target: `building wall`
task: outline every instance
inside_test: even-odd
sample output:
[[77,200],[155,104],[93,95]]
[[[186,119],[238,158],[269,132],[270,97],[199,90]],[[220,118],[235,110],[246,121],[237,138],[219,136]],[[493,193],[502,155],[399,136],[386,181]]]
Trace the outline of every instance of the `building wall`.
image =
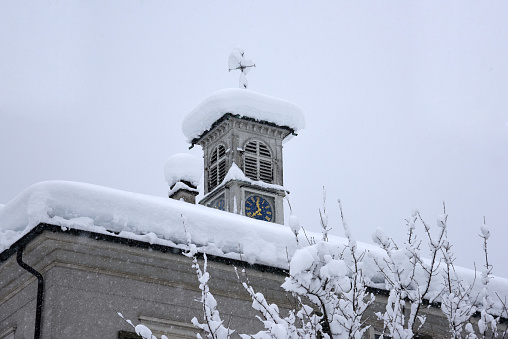
[[[199,317],[202,313],[201,303],[194,301],[201,297],[195,272],[191,267],[191,259],[180,254],[166,253],[104,241],[62,233],[52,233],[46,231],[28,245],[25,250],[23,260],[43,274],[45,281],[45,296],[43,318],[42,338],[60,339],[77,338],[117,339],[119,330],[132,332],[132,328],[116,314],[120,312],[135,324],[140,323],[140,318],[146,322],[171,324],[176,327],[188,325],[193,316]],[[36,279],[17,265],[15,257],[11,257],[0,265],[0,334],[5,328],[16,327],[15,338],[32,338],[34,330],[36,287]],[[209,271],[212,277],[210,286],[218,302],[222,316],[227,320],[232,313],[231,326],[243,332],[251,333],[263,329],[255,318],[250,298],[239,282],[231,265],[209,261]],[[280,305],[288,304],[285,295],[280,293],[280,286],[284,277],[278,274],[248,269],[250,283]]]
[[[116,314],[121,313],[135,324],[144,323],[159,335],[163,333],[172,338],[195,337],[196,330],[189,322],[195,315],[199,320],[202,313],[202,305],[197,301],[201,296],[195,272],[191,267],[191,260],[179,253],[167,252],[120,243],[95,239],[96,235],[84,231],[79,235],[66,232],[52,232],[46,230],[29,243],[24,251],[23,260],[43,274],[45,281],[45,297],[43,315],[42,338],[61,339],[118,339],[120,331],[130,332],[134,330]],[[0,335],[15,327],[15,339],[33,338],[36,302],[37,280],[17,265],[15,255],[0,263]],[[208,271],[211,275],[210,288],[217,301],[223,320],[228,321],[231,314],[231,328],[237,329],[239,333],[254,333],[263,329],[261,323],[255,317],[258,313],[251,308],[252,301],[238,280],[233,266],[228,262],[208,260]],[[239,268],[241,279],[247,279],[257,292],[262,292],[270,303],[276,303],[284,313],[292,307],[291,298],[280,288],[285,276],[280,272],[263,271],[258,268],[246,268],[244,273]],[[421,337],[448,338],[448,324],[439,308],[432,306],[421,310],[427,317],[426,323],[419,333]],[[372,325],[366,336],[372,339],[382,330],[382,324],[373,313],[385,310],[387,299],[385,291],[378,291],[375,302],[368,311],[365,322]],[[504,329],[506,324],[499,326]]]

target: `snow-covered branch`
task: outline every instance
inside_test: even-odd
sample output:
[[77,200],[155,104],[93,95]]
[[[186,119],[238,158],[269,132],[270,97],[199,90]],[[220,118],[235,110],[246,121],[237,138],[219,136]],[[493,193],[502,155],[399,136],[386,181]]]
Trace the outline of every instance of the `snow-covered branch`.
[[482,271],[481,276],[482,289],[479,295],[480,303],[478,310],[480,313],[480,318],[478,322],[478,328],[481,338],[486,338],[488,329],[490,328],[494,337],[497,337],[499,317],[496,318],[493,314],[494,300],[489,294],[489,283],[492,278],[492,271],[493,267],[489,264],[488,257],[488,240],[490,236],[490,231],[484,219],[484,223],[480,228],[481,232],[480,236],[483,241],[483,248],[485,256],[485,265]]
[[[475,329],[470,319],[477,310],[481,313],[477,332],[484,339],[489,327],[493,336],[497,335],[497,325],[500,321],[493,314],[494,303],[487,290],[492,268],[488,261],[487,249],[488,229],[484,224],[482,231],[486,263],[481,282],[485,286],[477,297],[472,296],[472,286],[466,286],[455,271],[452,247],[447,239],[447,213],[437,217],[438,232],[433,236],[431,228],[416,210],[406,221],[407,236],[404,245],[400,247],[379,228],[373,235],[373,239],[384,251],[386,255],[372,254],[368,257],[373,260],[385,281],[386,289],[390,291],[384,311],[375,314],[384,324],[383,335],[396,339],[408,339],[417,335],[426,321],[426,316],[420,314],[425,300],[431,302],[440,296],[441,309],[449,324],[450,337],[476,339]],[[241,283],[252,300],[252,308],[259,312],[258,318],[263,324],[265,329],[254,334],[241,334],[241,338],[338,338],[361,339],[369,328],[365,314],[374,301],[374,295],[368,293],[362,264],[367,253],[359,250],[350,228],[344,217],[342,206],[339,200],[341,219],[347,242],[344,246],[337,246],[327,241],[328,220],[325,207],[320,214],[323,231],[323,240],[304,246],[300,244],[290,260],[290,271],[281,288],[292,294],[298,303],[283,317],[277,305],[268,302],[263,294],[255,291],[247,279]],[[208,338],[228,339],[234,331],[225,326],[217,309],[217,304],[208,287],[209,275],[207,271],[206,260],[201,270],[196,258],[196,247],[191,244],[189,235],[186,255],[193,258],[193,267],[196,271],[202,293],[203,319],[201,324],[195,317],[192,323],[205,332]],[[428,245],[428,259],[424,259],[421,253],[422,241],[417,237],[416,222],[422,223]],[[289,225],[296,237],[300,229],[298,221],[295,216]],[[442,289],[436,289],[434,279],[438,274],[443,283]],[[506,301],[499,298],[503,306],[502,315],[508,316]]]
[[[207,338],[218,339],[228,339],[235,331],[228,328],[223,325],[223,321],[217,308],[217,303],[214,297],[210,291],[208,283],[210,276],[207,270],[207,259],[206,254],[203,255],[204,259],[203,269],[202,271],[197,259],[197,248],[191,241],[191,237],[186,228],[186,220],[182,215],[182,219],[187,239],[187,251],[183,253],[186,256],[192,258],[192,266],[195,270],[199,283],[199,288],[201,291],[201,297],[200,301],[202,305],[203,313],[203,323],[200,323],[198,319],[195,317],[191,320],[192,324],[205,332]],[[201,334],[197,334],[197,338],[201,338]]]
[[[426,318],[418,314],[425,298],[430,301],[434,300],[438,295],[430,290],[432,279],[438,272],[440,261],[438,256],[446,238],[446,228],[447,214],[438,217],[437,224],[439,230],[437,238],[433,238],[430,227],[423,219],[418,211],[414,211],[406,221],[407,237],[404,248],[400,249],[380,228],[373,235],[373,239],[386,253],[387,257],[382,261],[377,258],[373,258],[380,273],[385,277],[386,289],[390,291],[386,311],[377,313],[378,318],[384,322],[385,331],[393,338],[410,338],[424,325]],[[415,232],[415,224],[418,219],[422,224],[428,240],[430,260],[426,260],[421,257],[420,243]],[[410,311],[407,321],[403,312],[407,300],[410,305]],[[417,321],[421,324],[415,328]]]
[[467,333],[465,337],[471,339],[476,338],[473,328],[470,322],[470,318],[476,311],[475,303],[476,299],[473,300],[471,294],[474,283],[469,286],[464,286],[463,282],[457,274],[453,263],[455,259],[451,250],[451,244],[446,240],[442,246],[443,260],[445,267],[443,273],[444,288],[441,297],[441,309],[448,321],[451,338],[455,339],[461,338],[462,329],[465,328]]
[[[129,324],[134,330],[136,334],[144,339],[158,339],[154,336],[149,328],[142,324],[134,325],[131,320],[125,318],[122,314],[122,313],[118,312],[117,314]],[[161,339],[168,339],[165,335],[161,335]]]

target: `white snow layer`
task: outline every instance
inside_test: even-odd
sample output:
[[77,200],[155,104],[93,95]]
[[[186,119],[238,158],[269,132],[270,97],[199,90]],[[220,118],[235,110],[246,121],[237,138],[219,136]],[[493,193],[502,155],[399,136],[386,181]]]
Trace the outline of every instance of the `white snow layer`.
[[198,193],[199,195],[199,190],[196,188],[189,187],[189,186],[182,182],[176,182],[173,187],[169,189],[168,194],[169,197],[172,197],[172,195],[180,190],[185,190]]
[[209,130],[213,123],[227,113],[232,114],[272,123],[290,128],[297,132],[305,127],[305,120],[302,110],[296,105],[287,101],[257,93],[246,89],[231,88],[221,90],[204,99],[200,104],[185,116],[182,126],[182,130],[189,142],[202,135],[205,131]]
[[178,153],[168,158],[165,164],[164,170],[166,182],[167,182],[170,188],[175,184],[180,181],[188,181],[197,188],[203,172],[203,168],[202,160],[190,154],[182,153]]
[[[184,248],[187,241],[184,230],[182,216],[185,220],[186,228],[201,252],[284,269],[288,269],[287,252],[291,258],[298,248],[294,234],[290,227],[261,221],[199,205],[195,205],[171,199],[127,192],[89,184],[61,181],[40,182],[30,187],[0,209],[0,253],[8,248],[41,222],[61,226],[63,231],[70,228],[138,240],[150,243]],[[363,271],[366,276],[369,286],[384,289],[386,285],[373,260],[384,256],[384,251],[376,246],[358,242],[358,250],[368,252],[363,261]],[[495,277],[489,283],[489,292],[496,301],[495,292],[503,299],[508,293],[508,279]],[[308,253],[312,248],[302,248],[308,244],[306,236],[299,234],[300,252],[301,260],[295,259],[293,270],[303,269],[312,256]],[[483,286],[472,270],[456,267],[457,274],[463,279],[466,286],[474,283],[473,293],[480,292]],[[329,244],[336,247],[337,252],[341,252],[348,243],[346,238],[329,236]],[[434,276],[430,295],[437,295],[443,286],[442,274]],[[307,238],[321,239],[321,234],[307,232]]]
[[230,181],[237,180],[235,181],[240,181],[252,184],[252,185],[265,188],[281,190],[285,190],[285,188],[279,185],[266,183],[262,181],[258,181],[248,178],[240,168],[233,162],[228,172],[221,183],[213,190],[208,193],[205,197],[219,190]]
[[36,184],[28,188],[0,210],[0,253],[6,249],[40,223],[46,223],[69,228],[114,235],[112,232],[120,232],[117,236],[164,245],[181,247],[186,243],[182,215],[186,220],[186,226],[195,244],[208,253],[236,259],[240,259],[240,250],[244,260],[251,263],[259,263],[279,267],[287,267],[286,245],[292,253],[295,249],[294,239],[290,230],[284,226],[252,219],[199,205],[195,205],[167,198],[150,196],[122,191],[88,184],[62,181],[49,181]]

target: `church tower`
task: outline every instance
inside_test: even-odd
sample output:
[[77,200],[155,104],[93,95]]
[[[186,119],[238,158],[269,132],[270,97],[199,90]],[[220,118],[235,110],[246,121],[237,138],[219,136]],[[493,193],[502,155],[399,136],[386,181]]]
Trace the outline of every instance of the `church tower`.
[[[206,206],[269,222],[284,224],[283,199],[286,193],[283,183],[283,142],[305,127],[305,123],[302,111],[298,106],[284,100],[263,95],[246,89],[247,83],[244,76],[249,66],[244,66],[243,51],[235,59],[243,73],[240,79],[240,89],[224,89],[213,94],[204,100],[185,117],[182,129],[192,146],[196,144],[203,148],[204,156],[204,197],[199,203]],[[249,59],[246,64],[253,64]],[[230,58],[230,70],[232,63]]]
[[263,95],[244,89],[224,89],[210,96],[186,116],[183,125],[184,134],[188,137],[192,145],[199,144],[204,150],[204,197],[199,203],[207,206],[261,220],[283,224],[284,220],[283,201],[286,191],[283,185],[283,141],[304,127],[304,118],[300,108],[286,101]]

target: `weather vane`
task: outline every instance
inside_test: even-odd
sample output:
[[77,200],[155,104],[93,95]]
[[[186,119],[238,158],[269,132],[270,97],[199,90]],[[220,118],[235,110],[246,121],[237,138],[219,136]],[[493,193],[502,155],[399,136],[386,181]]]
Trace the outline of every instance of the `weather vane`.
[[231,53],[229,57],[229,71],[236,70],[241,70],[239,82],[239,87],[246,89],[248,85],[248,82],[245,76],[249,72],[251,67],[256,67],[252,60],[244,58],[244,51],[241,47],[236,47]]

